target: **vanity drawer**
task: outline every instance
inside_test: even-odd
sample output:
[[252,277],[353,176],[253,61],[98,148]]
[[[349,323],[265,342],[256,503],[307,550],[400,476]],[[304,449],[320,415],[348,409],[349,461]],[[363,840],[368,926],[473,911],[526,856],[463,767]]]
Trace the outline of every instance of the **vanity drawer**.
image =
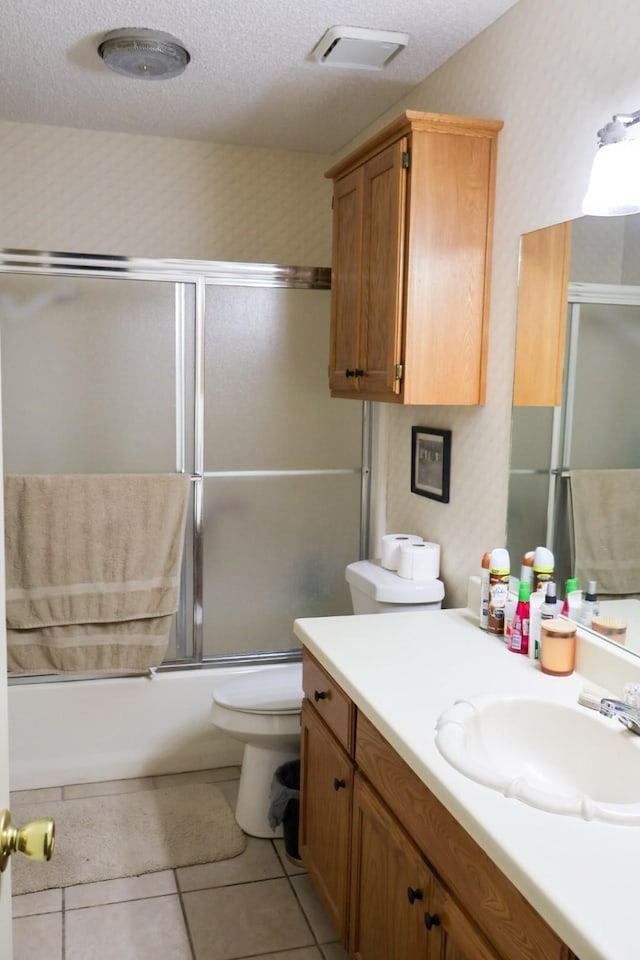
[[500,954],[509,960],[570,960],[569,950],[519,892],[436,798],[362,713],[358,713],[356,736],[356,764],[397,817],[447,887],[456,897]]
[[310,701],[333,733],[348,753],[353,754],[355,709],[350,699],[306,649],[303,654],[303,688],[305,697]]

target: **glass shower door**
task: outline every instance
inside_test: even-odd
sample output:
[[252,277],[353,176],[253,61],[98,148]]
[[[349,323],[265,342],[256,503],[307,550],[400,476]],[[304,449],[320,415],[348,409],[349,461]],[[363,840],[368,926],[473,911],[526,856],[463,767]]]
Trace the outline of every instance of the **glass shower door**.
[[350,613],[349,593],[344,576],[345,565],[359,558],[362,405],[358,402],[331,399],[326,382],[330,308],[328,291],[207,285],[205,317],[203,531],[203,650],[205,658],[282,652],[298,646],[291,629],[295,617]]

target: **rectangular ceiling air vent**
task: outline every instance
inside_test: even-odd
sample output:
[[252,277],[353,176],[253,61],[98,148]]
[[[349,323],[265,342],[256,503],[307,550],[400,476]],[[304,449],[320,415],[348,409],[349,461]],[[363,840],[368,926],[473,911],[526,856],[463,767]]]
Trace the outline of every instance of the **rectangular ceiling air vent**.
[[349,69],[358,69],[381,70],[390,60],[408,44],[409,38],[408,34],[353,27],[336,26],[329,28],[312,52],[313,58],[323,65]]

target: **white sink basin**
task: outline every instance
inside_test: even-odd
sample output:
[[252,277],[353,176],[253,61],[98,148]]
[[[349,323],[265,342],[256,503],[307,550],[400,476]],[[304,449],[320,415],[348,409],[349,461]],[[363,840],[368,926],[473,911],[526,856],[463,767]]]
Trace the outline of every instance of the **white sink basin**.
[[615,719],[605,717],[584,707],[519,696],[501,696],[459,701],[441,715],[436,726],[436,743],[441,753],[452,766],[472,780],[545,811],[617,824],[640,826],[640,739]]

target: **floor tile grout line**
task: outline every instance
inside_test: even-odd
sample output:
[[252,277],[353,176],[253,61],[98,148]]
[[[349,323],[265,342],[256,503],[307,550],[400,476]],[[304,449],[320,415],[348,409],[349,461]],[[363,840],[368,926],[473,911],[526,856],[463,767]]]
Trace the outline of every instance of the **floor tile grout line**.
[[302,902],[296,891],[295,886],[292,881],[293,879],[292,875],[287,875],[287,879],[290,888],[302,914],[308,927],[314,942],[313,945],[322,950],[316,934]]
[[178,901],[182,915],[192,960],[197,960],[195,948],[189,923],[182,892],[179,886],[177,874],[174,869],[174,879],[178,893]]

